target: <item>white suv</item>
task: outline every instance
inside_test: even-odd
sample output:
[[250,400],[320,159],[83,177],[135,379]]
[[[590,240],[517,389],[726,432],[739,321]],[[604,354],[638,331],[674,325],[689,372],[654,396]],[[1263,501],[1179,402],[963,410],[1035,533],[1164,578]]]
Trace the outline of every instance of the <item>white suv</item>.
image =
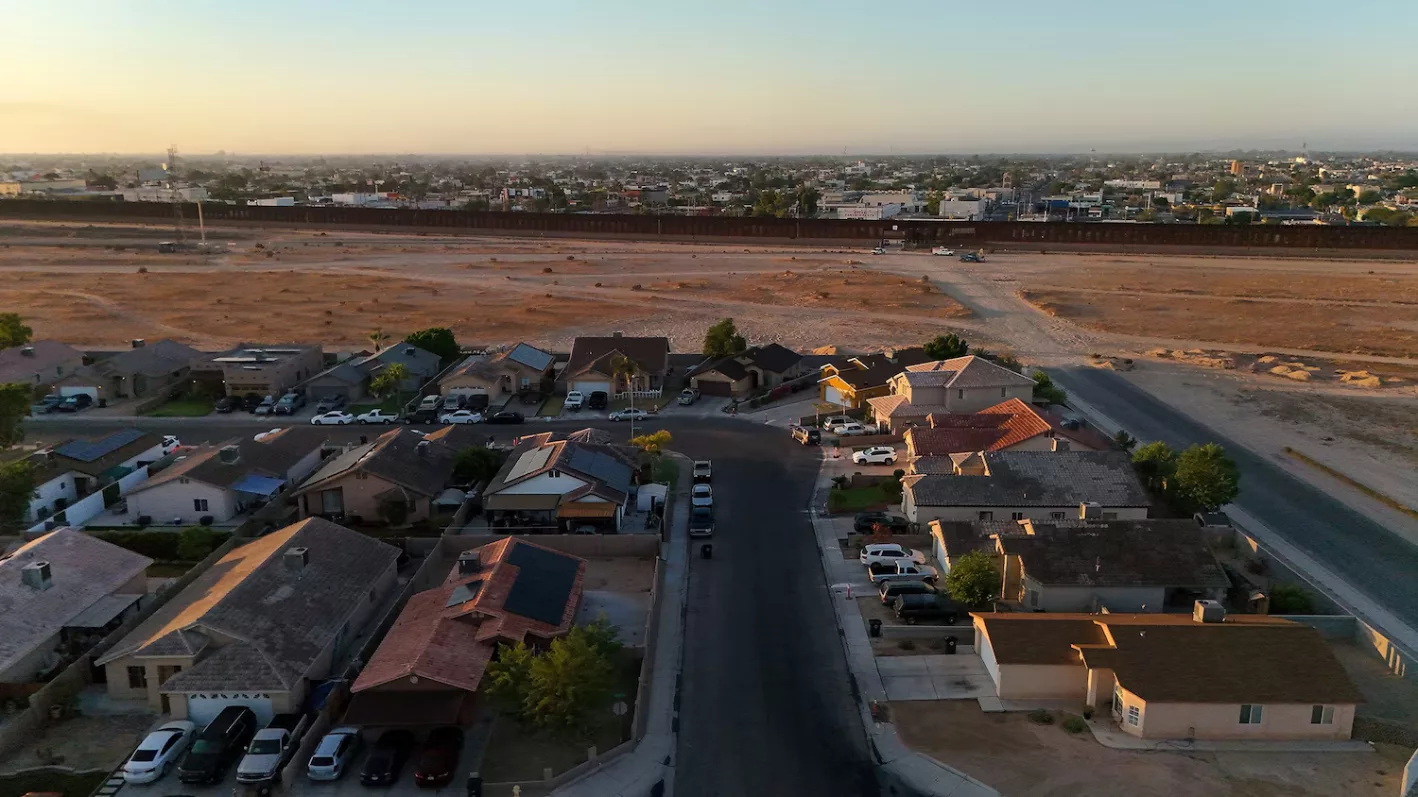
[[895,543],[883,543],[881,544],[870,544],[863,547],[859,558],[861,563],[868,566],[876,564],[902,562],[913,562],[922,565],[925,561],[924,554]]
[[871,433],[870,429],[857,421],[836,426],[832,431],[841,436],[849,436],[866,435]]
[[862,449],[853,453],[852,461],[857,464],[895,464],[898,458],[895,449],[889,446],[879,446]]

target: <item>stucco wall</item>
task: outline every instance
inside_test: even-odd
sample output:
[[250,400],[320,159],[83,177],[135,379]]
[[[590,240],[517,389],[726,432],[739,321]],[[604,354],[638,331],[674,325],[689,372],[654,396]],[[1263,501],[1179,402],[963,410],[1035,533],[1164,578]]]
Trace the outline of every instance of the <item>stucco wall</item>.
[[1355,711],[1354,705],[1334,706],[1334,723],[1327,725],[1311,724],[1312,705],[1272,704],[1263,706],[1261,723],[1253,725],[1240,723],[1240,704],[1204,704],[1152,703],[1141,701],[1124,689],[1125,697],[1131,705],[1136,700],[1142,707],[1141,725],[1135,729],[1124,721],[1121,725],[1124,731],[1150,739],[1176,739],[1187,738],[1210,739],[1349,739],[1351,734]]
[[41,509],[46,508],[50,510],[48,517],[54,515],[54,500],[63,497],[69,505],[75,501],[77,495],[73,472],[67,472],[38,486],[28,508],[25,519],[26,523],[34,523],[40,519],[38,514]]
[[[1073,586],[1041,585],[1026,574],[1022,581],[1021,600],[1027,609],[1040,609],[1051,612],[1094,612],[1095,600],[1099,601],[1112,612],[1160,612],[1164,608],[1166,589],[1161,587],[1117,588],[1098,588]],[[1038,594],[1037,603],[1029,599],[1032,590]]]
[[[973,522],[980,520],[979,513],[983,511],[992,511],[994,520],[1010,520],[1014,512],[1022,512],[1025,518],[1038,521],[1050,521],[1054,512],[1062,512],[1064,519],[1077,519],[1079,510],[1078,505],[1047,507],[940,507],[936,506],[916,507],[908,502],[906,511],[910,520],[924,524],[932,520]],[[1118,508],[1114,507],[1103,507],[1104,513],[1116,513],[1116,519],[1124,520],[1147,519],[1147,507]]]
[[[343,513],[346,517],[355,516],[370,520],[379,519],[379,503],[376,496],[397,487],[392,483],[367,473],[364,478],[356,478],[353,472],[318,488],[302,494],[297,500],[303,517],[323,515],[323,504],[321,493],[327,490],[339,489],[343,497]],[[414,501],[407,516],[410,521],[423,519],[428,515],[429,501],[424,497],[409,495]]]
[[[155,524],[167,524],[179,517],[182,524],[195,524],[201,517],[211,515],[217,524],[228,520],[236,514],[236,503],[234,493],[201,482],[189,480],[185,485],[179,480],[173,480],[139,492],[129,494],[127,498],[130,517],[150,516]],[[209,502],[207,511],[194,510],[194,500],[204,498]]]
[[1087,669],[1080,663],[1061,665],[1032,665],[998,664],[997,694],[1001,699],[1045,699],[1076,700],[1081,704],[1087,696]]

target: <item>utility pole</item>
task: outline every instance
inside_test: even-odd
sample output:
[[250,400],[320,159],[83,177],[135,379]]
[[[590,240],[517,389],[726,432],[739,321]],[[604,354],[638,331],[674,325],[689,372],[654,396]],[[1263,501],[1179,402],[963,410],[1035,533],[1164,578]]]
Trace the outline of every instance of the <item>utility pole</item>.
[[167,182],[173,204],[175,233],[180,248],[185,243],[185,233],[182,206],[177,188],[177,148],[173,145],[167,149]]

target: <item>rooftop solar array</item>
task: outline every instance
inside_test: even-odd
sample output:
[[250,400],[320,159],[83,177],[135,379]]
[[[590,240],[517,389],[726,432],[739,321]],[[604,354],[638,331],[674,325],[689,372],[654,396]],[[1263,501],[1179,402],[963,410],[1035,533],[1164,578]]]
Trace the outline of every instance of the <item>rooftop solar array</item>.
[[64,443],[54,449],[55,453],[64,457],[82,462],[93,462],[141,438],[145,433],[137,429],[125,429],[112,433],[95,441],[75,440]]
[[543,467],[555,450],[550,445],[524,452],[507,476],[507,481],[511,482]]
[[482,586],[483,581],[475,581],[467,584],[463,584],[456,587],[445,604],[445,608],[460,605],[476,598],[480,591]]
[[566,604],[579,569],[578,561],[567,556],[531,545],[516,544],[504,561],[519,567],[520,571],[504,603],[504,610],[554,626],[560,625],[564,615]]

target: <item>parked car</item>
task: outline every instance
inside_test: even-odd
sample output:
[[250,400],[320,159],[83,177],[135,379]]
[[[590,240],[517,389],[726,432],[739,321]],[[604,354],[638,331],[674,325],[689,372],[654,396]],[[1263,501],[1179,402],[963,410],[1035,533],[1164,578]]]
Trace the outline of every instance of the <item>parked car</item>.
[[487,409],[488,401],[487,393],[465,393],[459,397],[458,409],[463,410],[476,410],[480,412]]
[[886,249],[883,247],[876,247],[871,250],[871,254],[876,255],[882,255],[886,254]]
[[257,415],[270,415],[274,414],[277,400],[272,396],[268,395],[262,399],[253,411]]
[[691,506],[714,506],[714,488],[706,484],[696,484],[693,489],[689,494],[689,502]]
[[277,714],[267,726],[257,731],[237,767],[237,783],[256,784],[265,783],[278,779],[281,771],[295,751],[297,741],[293,734],[300,726],[301,716],[294,714]]
[[65,397],[54,407],[55,411],[66,413],[74,413],[86,409],[92,405],[93,401],[92,397],[84,393],[81,393]]
[[866,533],[874,531],[876,525],[881,524],[885,526],[893,533],[899,533],[905,531],[909,528],[909,521],[904,517],[897,515],[891,515],[885,512],[873,511],[857,513],[854,517],[853,530],[859,533]]
[[171,454],[175,450],[181,446],[180,439],[174,435],[166,435],[162,438],[161,447],[163,455]]
[[361,772],[360,779],[362,784],[367,786],[391,784],[395,782],[416,745],[414,734],[407,729],[385,730],[374,744]]
[[860,422],[852,422],[845,424],[840,424],[833,430],[836,435],[843,436],[856,436],[869,434],[871,430]]
[[792,438],[803,445],[818,445],[821,441],[821,430],[814,427],[805,427],[800,426],[792,428]]
[[286,394],[276,401],[272,409],[271,414],[278,415],[293,415],[297,407],[296,400],[292,394]]
[[446,400],[442,395],[430,395],[422,398],[417,409],[433,409],[435,410],[447,408],[450,404],[456,404],[457,399]]
[[916,580],[935,583],[939,572],[934,568],[926,565],[903,561],[877,563],[867,567],[870,580],[878,584],[884,581],[897,580]]
[[395,413],[391,413],[379,408],[377,408],[356,416],[356,421],[360,424],[391,424],[397,422],[401,416]]
[[261,406],[261,395],[258,393],[248,393],[241,397],[241,412],[255,412],[257,407]]
[[486,422],[490,424],[519,424],[524,423],[525,419],[522,413],[515,411],[508,411],[504,410],[487,417]]
[[440,414],[438,410],[432,409],[417,409],[403,417],[404,424],[434,424],[439,422]]
[[960,255],[960,262],[968,262],[979,263],[984,262],[984,258],[980,254],[972,252],[968,252]]
[[46,396],[35,405],[33,410],[36,414],[43,413],[49,413],[59,411],[58,406],[63,403],[64,398],[56,394],[51,394]]
[[444,424],[474,424],[483,422],[483,417],[480,413],[470,410],[459,410],[442,415],[438,418],[438,422]]
[[307,777],[313,781],[331,781],[339,778],[357,755],[362,745],[361,729],[346,726],[332,729],[322,738],[308,762],[307,769]]
[[569,391],[563,404],[563,409],[570,411],[577,411],[581,410],[586,400],[580,391]]
[[714,523],[712,506],[691,506],[688,530],[689,537],[705,537],[712,536],[714,531]]
[[946,595],[933,593],[901,594],[893,602],[893,612],[897,618],[909,624],[924,620],[933,620],[948,625],[954,625],[959,617],[959,609]]
[[821,424],[821,429],[830,433],[835,433],[837,427],[857,422],[856,420],[847,416],[832,416],[823,420]]
[[604,409],[608,406],[609,396],[607,392],[603,391],[593,391],[589,396],[587,400],[587,405],[590,409],[597,410]]
[[890,562],[906,561],[924,564],[925,560],[924,554],[896,543],[878,543],[865,545],[859,555],[859,561],[864,565],[868,565]]
[[681,405],[690,405],[700,398],[701,394],[698,389],[690,388],[685,388],[679,393],[678,402]]
[[643,420],[648,417],[648,412],[642,409],[635,408],[631,409],[630,408],[609,413],[608,419],[612,421],[626,421]]
[[932,249],[932,255],[939,256],[953,256],[956,254],[954,250],[947,247],[936,247]]
[[692,469],[693,482],[712,482],[712,463],[708,460],[699,460],[693,462]]
[[241,402],[238,398],[230,396],[223,396],[216,401],[214,405],[215,411],[222,414],[230,413],[239,407]]
[[879,592],[882,604],[887,605],[893,604],[896,598],[904,595],[925,594],[932,594],[936,592],[935,587],[923,581],[901,580],[897,581],[886,581],[879,584]]
[[179,766],[178,771],[180,782],[188,784],[213,783],[221,780],[232,763],[243,754],[256,731],[258,723],[254,712],[246,706],[227,706],[199,732]]
[[355,418],[352,414],[340,410],[336,410],[312,417],[311,424],[316,425],[346,425],[354,422]]
[[414,779],[417,786],[424,788],[439,788],[451,782],[463,744],[463,733],[460,728],[448,726],[436,728],[432,731],[421,747],[414,773]]
[[852,455],[852,461],[856,464],[895,464],[897,460],[897,453],[893,447],[887,446],[876,446],[855,451]]
[[188,748],[196,731],[196,725],[190,721],[180,720],[166,723],[148,735],[139,744],[122,768],[122,775],[125,783],[136,784],[152,783],[165,775]]
[[342,396],[334,396],[320,399],[314,411],[318,414],[323,414],[334,410],[343,408],[347,400]]

